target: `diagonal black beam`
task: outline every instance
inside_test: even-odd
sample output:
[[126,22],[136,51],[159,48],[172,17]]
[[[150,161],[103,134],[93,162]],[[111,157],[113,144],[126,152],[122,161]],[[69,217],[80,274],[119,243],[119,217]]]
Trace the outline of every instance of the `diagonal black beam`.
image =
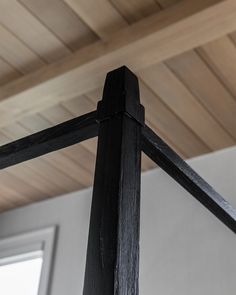
[[10,143],[0,147],[0,169],[2,169],[43,155],[52,152],[69,146],[94,137],[98,134],[97,112],[94,111],[55,126],[31,135]]
[[190,193],[228,227],[236,234],[236,210],[202,178],[183,160],[179,156],[159,137],[148,127],[144,126],[142,130],[142,148],[145,154],[148,156],[183,187]]

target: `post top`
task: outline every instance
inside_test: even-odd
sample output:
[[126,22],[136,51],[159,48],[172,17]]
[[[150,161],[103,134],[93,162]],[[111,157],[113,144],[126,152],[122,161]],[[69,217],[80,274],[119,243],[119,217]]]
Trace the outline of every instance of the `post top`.
[[139,88],[138,79],[136,75],[130,70],[125,66],[123,66],[112,71],[107,74],[103,91],[103,95],[102,99],[98,104],[98,120],[102,121],[114,115],[122,112],[127,114],[132,117],[136,120],[143,125],[144,123],[144,109],[140,102]]
[[108,100],[110,101],[112,96],[112,99],[113,103],[117,103],[119,104],[121,99],[121,95],[126,96],[129,102],[140,102],[139,91],[138,79],[136,75],[130,70],[125,66],[121,67],[109,72],[106,77],[103,93],[103,101]]

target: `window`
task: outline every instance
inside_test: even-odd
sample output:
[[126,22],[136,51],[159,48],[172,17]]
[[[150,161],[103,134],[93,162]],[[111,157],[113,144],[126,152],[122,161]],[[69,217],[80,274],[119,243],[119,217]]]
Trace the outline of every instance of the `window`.
[[55,226],[46,228],[13,236],[10,236],[6,238],[0,239],[0,295],[44,295],[48,294],[50,279],[51,268],[54,246],[54,241],[56,229]]
[[13,295],[17,294],[32,295],[38,295],[39,286],[40,278],[42,267],[43,260],[42,251],[38,251],[36,252],[28,253],[16,256],[0,259],[0,294],[5,295]]

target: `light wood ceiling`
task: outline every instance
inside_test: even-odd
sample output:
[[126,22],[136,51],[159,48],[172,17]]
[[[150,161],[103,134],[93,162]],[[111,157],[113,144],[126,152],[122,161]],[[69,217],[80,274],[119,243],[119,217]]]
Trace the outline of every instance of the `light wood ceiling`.
[[[95,0],[0,0],[0,144],[4,144],[93,110],[100,96],[106,72],[124,64],[128,66],[139,76],[142,102],[146,109],[146,122],[185,159],[220,149],[235,145],[236,135],[236,0],[230,0]],[[90,140],[83,143],[1,171],[0,176],[0,211],[5,210],[68,192],[92,186],[96,151],[96,140]],[[152,162],[143,156],[142,166],[145,171],[154,167]]]

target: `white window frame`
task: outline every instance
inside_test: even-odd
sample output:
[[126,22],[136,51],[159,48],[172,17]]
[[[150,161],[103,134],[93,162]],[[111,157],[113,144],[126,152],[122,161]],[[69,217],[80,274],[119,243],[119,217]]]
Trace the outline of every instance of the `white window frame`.
[[18,261],[23,261],[27,259],[34,258],[38,255],[43,258],[39,287],[38,295],[42,295],[49,294],[50,282],[53,266],[54,257],[53,256],[55,244],[56,230],[56,226],[53,226],[38,230],[0,239],[0,265],[3,265]]

